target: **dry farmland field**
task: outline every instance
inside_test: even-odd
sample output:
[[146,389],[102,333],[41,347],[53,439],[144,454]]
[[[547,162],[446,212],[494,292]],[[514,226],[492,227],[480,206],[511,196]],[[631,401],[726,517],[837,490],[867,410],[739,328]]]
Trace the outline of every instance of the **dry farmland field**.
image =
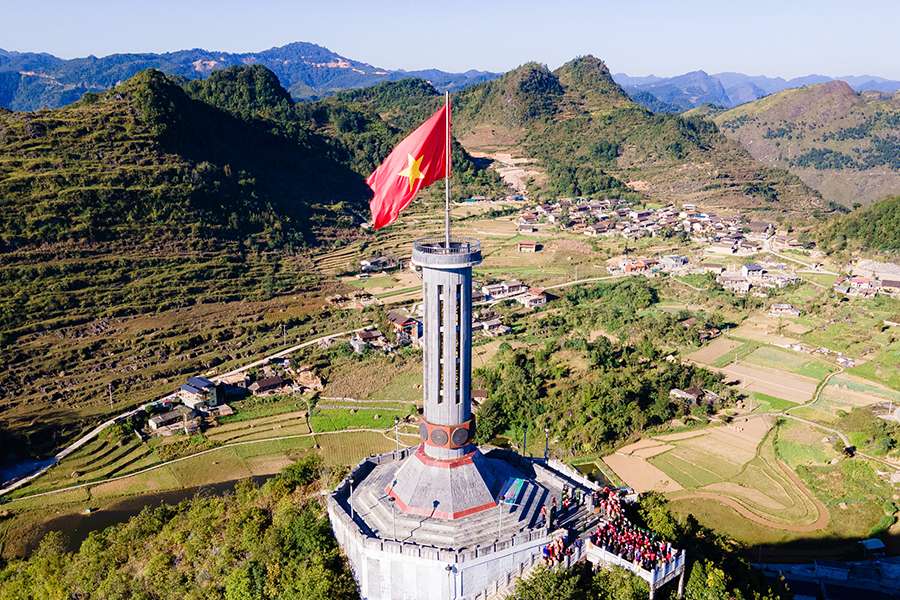
[[760,367],[740,362],[736,362],[719,370],[730,381],[735,381],[738,388],[751,392],[757,392],[799,404],[807,402],[812,399],[818,385],[819,380],[777,369],[765,367]]
[[844,458],[833,448],[833,439],[813,425],[764,415],[737,418],[729,424],[644,439],[621,448],[614,454],[604,457],[604,462],[628,485],[639,491],[655,490],[667,494],[674,511],[682,515],[693,514],[706,524],[724,532],[747,544],[773,544],[838,535],[848,537],[866,536],[890,517],[883,510],[892,496],[891,485],[865,460]]
[[900,392],[894,390],[866,379],[845,373],[841,373],[831,378],[815,401],[792,412],[800,416],[826,423],[834,422],[839,416],[839,411],[849,412],[853,409],[888,403],[900,404]]

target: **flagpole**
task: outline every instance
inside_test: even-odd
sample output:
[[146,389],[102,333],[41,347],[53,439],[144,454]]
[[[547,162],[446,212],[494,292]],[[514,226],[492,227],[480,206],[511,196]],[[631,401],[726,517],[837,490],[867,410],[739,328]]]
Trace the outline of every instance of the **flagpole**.
[[446,165],[445,172],[445,246],[448,251],[450,248],[450,182],[451,156],[450,123],[450,96],[449,91],[445,91],[445,139],[446,137],[445,160]]

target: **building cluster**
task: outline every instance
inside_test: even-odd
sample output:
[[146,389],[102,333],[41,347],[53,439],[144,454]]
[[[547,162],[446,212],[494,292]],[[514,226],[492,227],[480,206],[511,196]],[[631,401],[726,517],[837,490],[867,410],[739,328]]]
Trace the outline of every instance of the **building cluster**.
[[381,273],[401,269],[403,265],[402,261],[390,255],[377,255],[359,261],[359,274]]
[[654,276],[660,273],[685,274],[691,271],[688,257],[681,255],[666,255],[658,258],[636,257],[626,256],[610,259],[607,263],[607,270],[610,274],[617,275],[626,274],[635,275]]
[[155,435],[168,436],[178,433],[192,434],[200,430],[203,418],[207,416],[211,417],[224,416],[233,413],[232,409],[225,403],[227,392],[225,385],[215,383],[206,377],[194,376],[189,378],[179,389],[173,397],[181,403],[173,407],[171,403],[161,405],[168,409],[164,412],[153,416],[148,419],[147,425],[150,432]]
[[[777,232],[774,224],[768,222],[747,220],[740,216],[723,216],[698,211],[694,204],[684,204],[680,209],[672,205],[661,208],[637,208],[627,201],[620,199],[562,199],[555,202],[542,204],[523,211],[518,218],[518,232],[528,234],[539,233],[544,227],[551,226],[583,234],[590,237],[615,236],[631,240],[668,234],[683,234],[689,236],[692,241],[705,244],[708,252],[727,255],[751,255],[762,251],[767,242],[773,250],[803,247],[800,240],[786,232]],[[521,253],[533,250],[520,248]]]
[[256,377],[250,377],[245,371],[219,377],[216,381],[200,376],[192,376],[166,401],[159,403],[164,412],[151,416],[147,422],[147,428],[152,435],[168,436],[178,433],[192,434],[201,430],[205,420],[214,423],[216,418],[232,415],[234,411],[227,401],[241,398],[249,394],[260,396],[323,390],[324,384],[311,366],[296,365],[288,358],[273,358],[267,362]]
[[721,402],[721,397],[713,391],[695,386],[693,386],[683,390],[678,388],[671,389],[669,393],[669,398],[674,402],[681,404],[685,409],[689,410],[694,407],[705,407],[708,411],[713,409]]
[[534,308],[542,306],[548,302],[549,298],[545,291],[541,288],[528,286],[521,281],[513,279],[483,285],[477,296],[473,293],[473,303],[489,302],[507,299],[513,299],[527,308]]
[[841,294],[854,297],[870,298],[880,294],[900,299],[900,265],[893,263],[887,263],[870,260],[861,260],[850,267],[851,275],[839,278],[834,284],[833,289]]
[[767,290],[782,289],[800,282],[800,277],[794,272],[790,270],[782,263],[749,263],[742,265],[739,271],[723,271],[717,277],[717,282],[725,289],[739,295],[745,295],[749,293],[762,297],[767,297]]

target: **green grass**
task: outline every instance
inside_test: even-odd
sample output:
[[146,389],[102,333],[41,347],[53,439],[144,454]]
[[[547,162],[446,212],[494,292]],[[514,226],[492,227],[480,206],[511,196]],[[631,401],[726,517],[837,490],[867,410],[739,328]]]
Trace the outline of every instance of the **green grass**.
[[422,289],[421,286],[412,286],[410,287],[402,288],[393,290],[386,292],[376,294],[376,297],[380,299],[386,299],[419,291]]
[[368,396],[372,400],[405,401],[416,403],[422,403],[422,374],[420,369],[412,369],[401,372],[386,385],[380,388]]
[[689,274],[675,277],[675,279],[692,286],[703,289],[708,289],[710,286],[710,277],[704,274]]
[[386,408],[370,409],[361,407],[353,412],[349,409],[321,409],[314,412],[311,420],[314,431],[318,433],[358,428],[385,429],[394,427],[394,416],[402,418],[406,416],[406,411]]
[[233,448],[235,455],[241,458],[252,458],[264,456],[284,454],[290,456],[295,454],[312,448],[314,443],[312,437],[302,437],[279,440],[273,440],[241,445]]
[[886,506],[892,497],[892,490],[890,485],[877,475],[872,466],[867,461],[856,459],[845,459],[836,465],[822,466],[799,466],[796,471],[801,478],[826,505],[832,514],[830,529],[833,535],[847,537],[866,537],[881,523],[886,513]]
[[833,453],[828,452],[824,447],[819,447],[787,440],[779,439],[776,443],[776,450],[779,458],[787,464],[793,469],[800,465],[811,465],[815,464],[820,465],[826,464],[832,457]]
[[866,363],[847,369],[848,372],[890,387],[896,390],[900,390],[900,344],[900,339],[881,350]]
[[251,420],[300,410],[307,411],[307,404],[304,399],[292,396],[269,401],[267,398],[253,399],[230,404],[235,410],[235,414],[219,418],[220,425]]
[[710,484],[726,480],[736,475],[740,468],[739,466],[703,452],[681,445],[676,445],[675,449],[648,459],[650,463],[659,468],[685,488],[698,488]]
[[719,368],[723,368],[734,362],[743,358],[757,350],[762,344],[758,342],[738,340],[743,342],[742,344],[719,357],[713,362],[713,366]]
[[750,396],[757,404],[757,409],[756,407],[753,412],[782,411],[797,406],[795,403],[763,393],[751,391]]
[[761,346],[742,358],[746,362],[758,366],[787,371],[819,380],[823,379],[829,374],[839,369],[835,366],[804,354],[794,352],[771,346]]

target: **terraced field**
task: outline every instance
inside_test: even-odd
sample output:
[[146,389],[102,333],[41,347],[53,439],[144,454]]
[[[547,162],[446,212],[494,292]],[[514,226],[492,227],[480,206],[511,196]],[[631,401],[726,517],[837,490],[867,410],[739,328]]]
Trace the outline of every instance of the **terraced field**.
[[700,500],[720,503],[756,525],[783,532],[808,533],[825,529],[828,524],[828,512],[799,479],[777,456],[772,417],[753,416],[738,419],[731,424],[646,439],[621,449],[614,455],[603,459],[630,485],[640,471],[665,475],[652,489],[663,491],[676,503]]

